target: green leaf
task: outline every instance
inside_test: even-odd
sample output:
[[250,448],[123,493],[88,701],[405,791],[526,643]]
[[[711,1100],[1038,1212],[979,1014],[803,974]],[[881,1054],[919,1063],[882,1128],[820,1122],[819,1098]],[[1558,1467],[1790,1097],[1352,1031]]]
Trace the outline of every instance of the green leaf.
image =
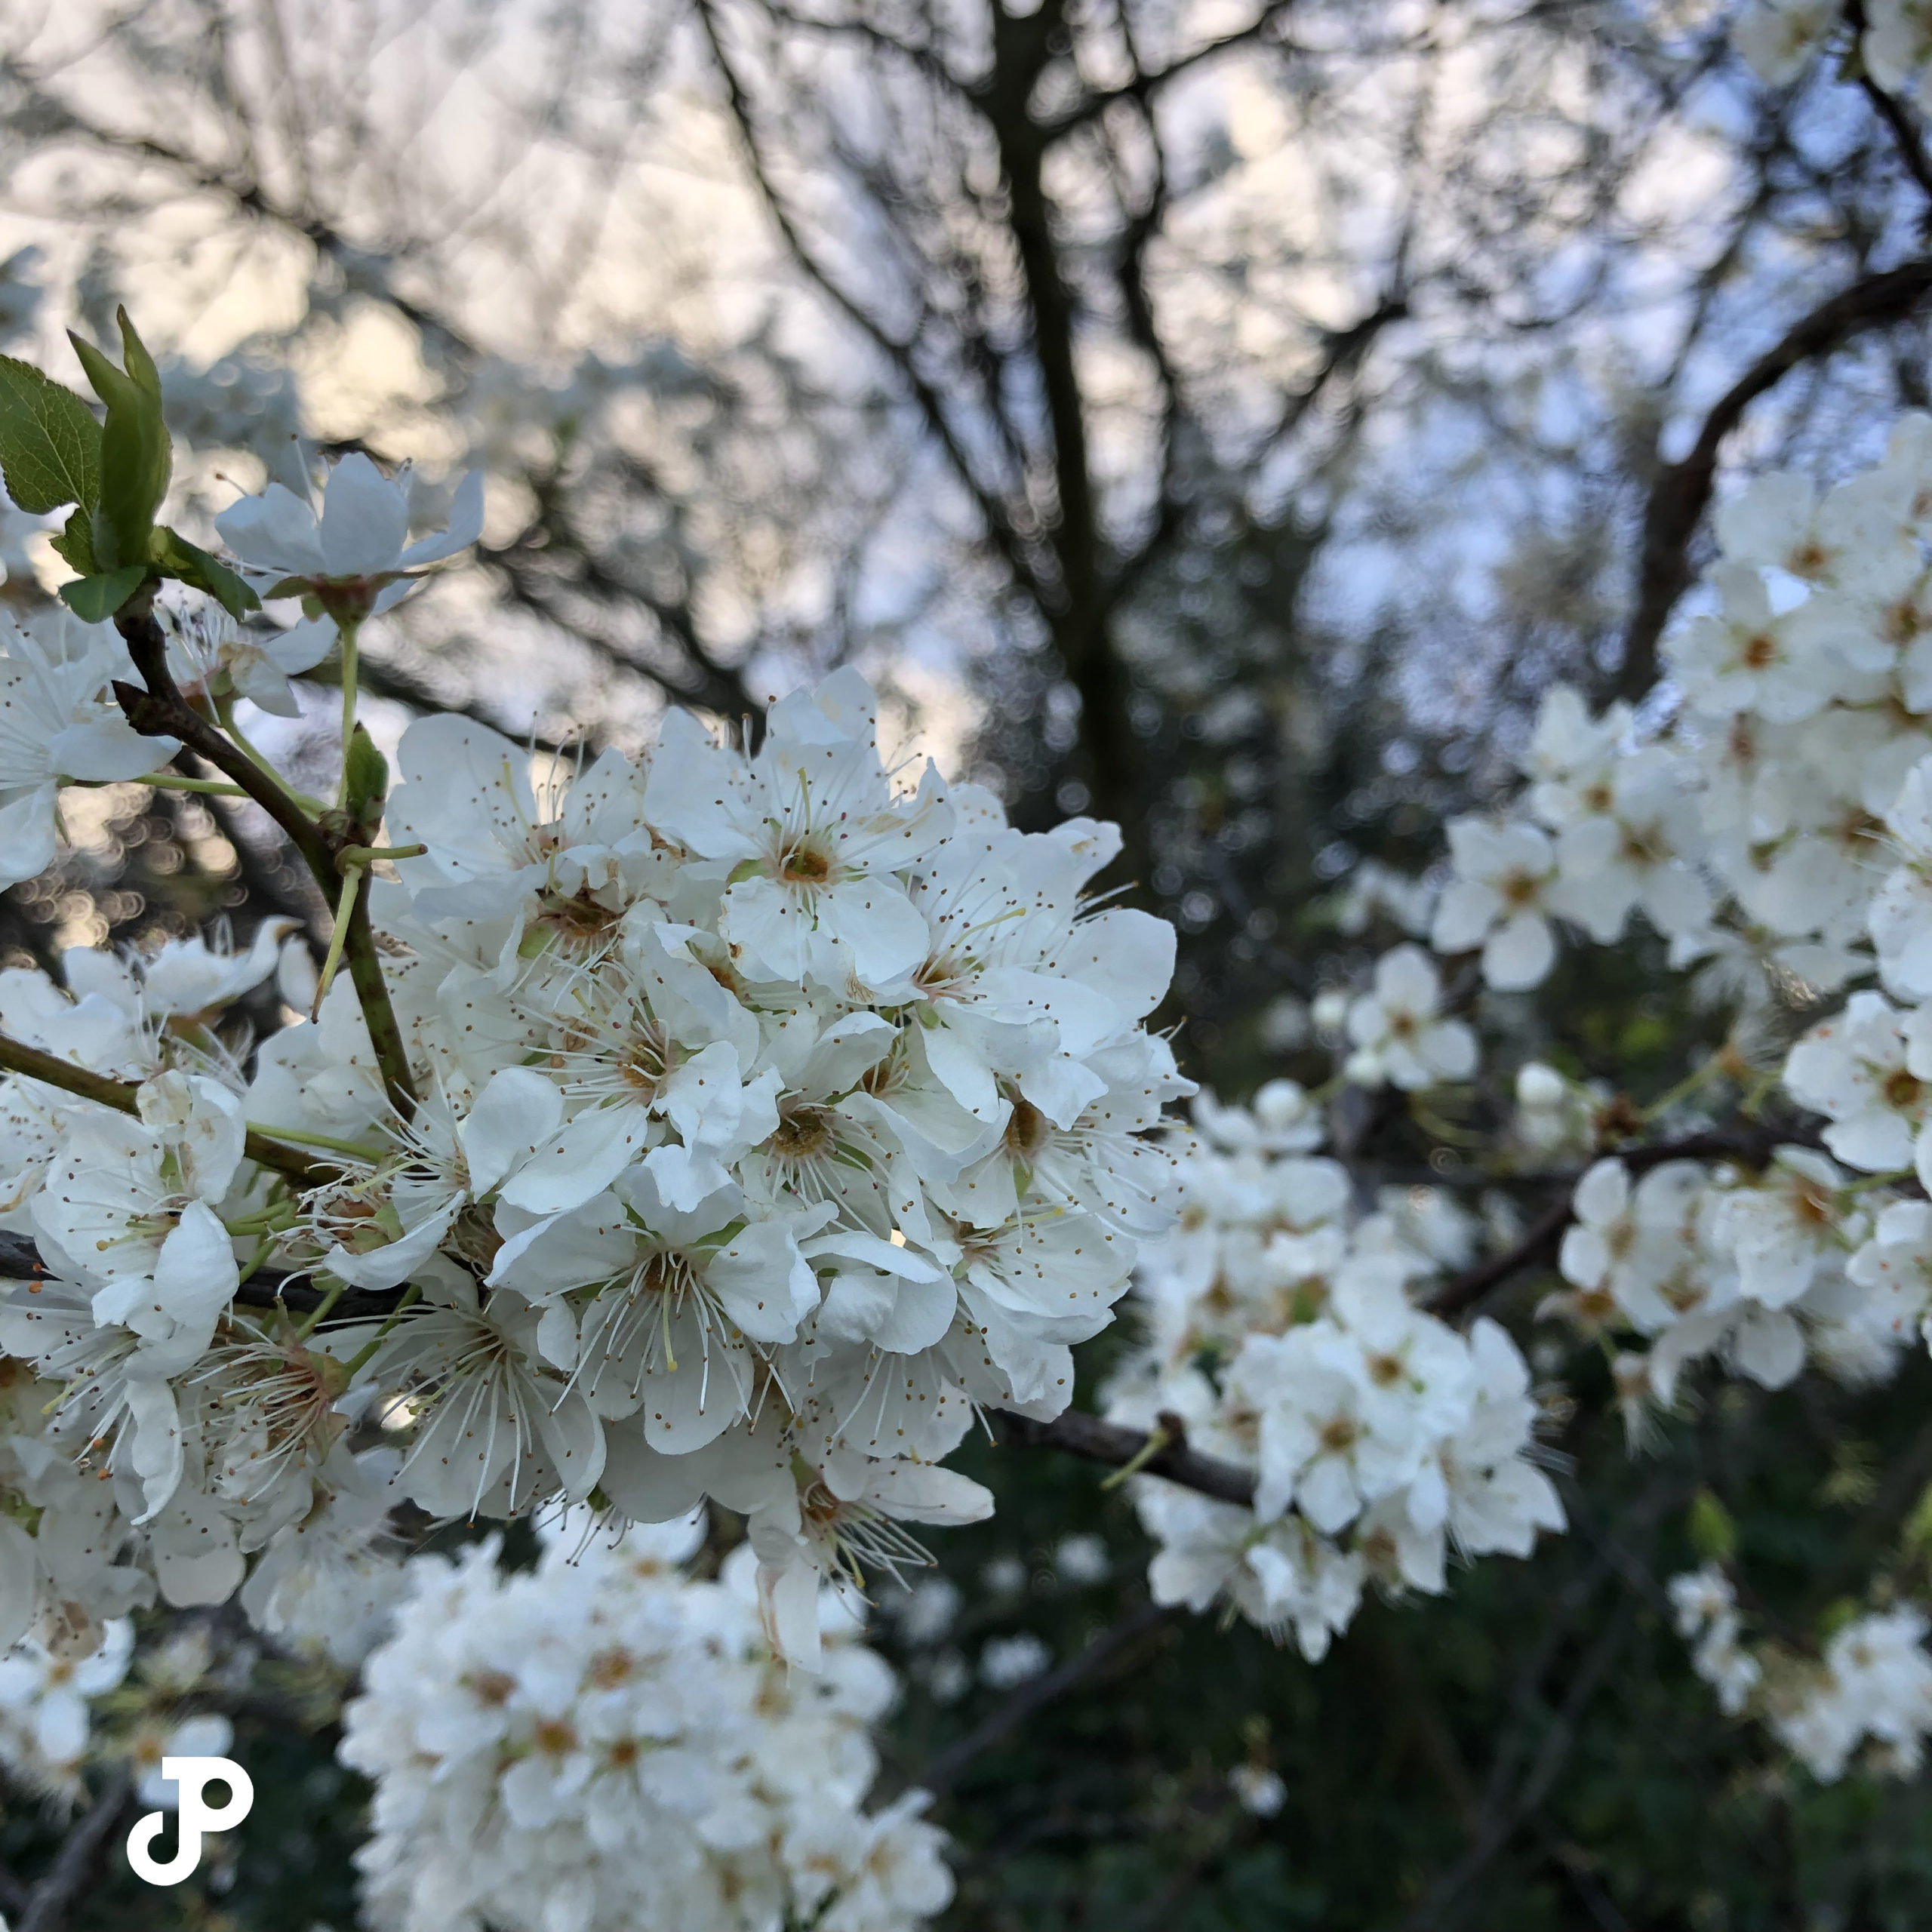
[[78,579],[61,586],[60,595],[76,615],[89,622],[100,622],[112,617],[146,580],[148,574],[145,565],[133,565]]
[[102,429],[84,399],[23,361],[0,356],[0,468],[8,494],[22,510],[38,515],[75,503],[91,509],[99,498]]
[[158,379],[152,361],[123,312],[121,318],[128,371],[118,370],[100,349],[69,334],[89,379],[107,409],[102,436],[100,497],[91,525],[96,560],[109,570],[146,562],[155,513],[165,497],[171,471],[171,445],[162,417]]
[[1690,1538],[1698,1554],[1707,1561],[1723,1562],[1735,1554],[1737,1534],[1734,1521],[1720,1500],[1709,1488],[1699,1491],[1691,1502],[1688,1525]]
[[150,556],[165,574],[214,596],[232,616],[238,618],[260,606],[260,597],[230,568],[165,525],[155,531],[150,545]]
[[72,568],[83,576],[94,575],[97,568],[92,541],[90,509],[78,506],[69,516],[62,534],[52,540],[52,548]]

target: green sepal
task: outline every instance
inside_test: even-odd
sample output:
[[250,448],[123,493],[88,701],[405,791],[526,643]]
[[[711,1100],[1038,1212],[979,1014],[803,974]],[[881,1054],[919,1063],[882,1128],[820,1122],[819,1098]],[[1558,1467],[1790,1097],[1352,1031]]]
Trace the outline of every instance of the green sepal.
[[0,475],[14,504],[29,514],[42,515],[73,503],[91,510],[100,497],[102,429],[85,400],[24,361],[0,355]]
[[151,560],[164,574],[211,595],[235,618],[260,608],[261,601],[254,591],[231,568],[168,527],[161,525],[152,532],[149,547]]
[[92,543],[91,509],[78,506],[71,513],[62,533],[51,540],[51,548],[83,577],[94,575],[97,568]]
[[379,816],[388,789],[389,773],[386,761],[363,725],[355,725],[345,764],[343,802],[352,822],[359,826],[371,825]]
[[91,526],[96,561],[110,571],[146,558],[155,514],[165,497],[171,472],[171,444],[163,420],[158,372],[124,309],[118,311],[127,369],[117,369],[103,352],[75,335],[69,337],[95,390],[107,408],[102,436],[100,496]]
[[59,595],[77,616],[88,622],[101,622],[112,617],[147,579],[149,573],[146,565],[134,565],[75,580],[61,586]]
[[1932,1483],[1925,1487],[1903,1526],[1900,1539],[1903,1546],[1909,1551],[1932,1551]]

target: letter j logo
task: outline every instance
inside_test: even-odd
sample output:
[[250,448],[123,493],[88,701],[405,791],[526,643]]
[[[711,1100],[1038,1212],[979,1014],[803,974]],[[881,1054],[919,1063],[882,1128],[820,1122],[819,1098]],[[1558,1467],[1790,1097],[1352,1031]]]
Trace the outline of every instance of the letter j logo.
[[[203,1834],[224,1832],[241,1824],[251,1810],[254,1792],[250,1777],[238,1764],[223,1756],[164,1757],[160,1767],[162,1779],[176,1783],[179,1789],[179,1839],[175,1857],[165,1863],[155,1860],[150,1849],[164,1828],[165,1812],[149,1812],[135,1824],[127,1841],[127,1856],[135,1875],[152,1886],[169,1887],[182,1881],[196,1869],[202,1859]],[[214,1781],[228,1784],[231,1794],[227,1803],[218,1807],[208,1804],[204,1795],[207,1785]]]

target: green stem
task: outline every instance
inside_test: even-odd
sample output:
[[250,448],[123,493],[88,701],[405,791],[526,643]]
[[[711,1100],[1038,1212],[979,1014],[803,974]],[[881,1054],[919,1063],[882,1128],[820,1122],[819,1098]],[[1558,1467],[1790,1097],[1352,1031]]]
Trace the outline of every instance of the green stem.
[[358,689],[358,635],[360,620],[337,619],[337,626],[342,644],[341,685],[342,698],[341,729],[342,770],[337,791],[337,806],[346,807],[348,801],[349,760],[356,719]]
[[347,1285],[345,1282],[337,1281],[325,1291],[315,1307],[297,1330],[298,1338],[305,1340],[312,1335],[341,1297]]
[[242,786],[226,782],[196,779],[164,771],[157,771],[145,774],[135,782],[153,788],[226,797],[245,798],[251,795]]
[[1720,1069],[1719,1058],[1714,1054],[1641,1111],[1641,1118],[1647,1124],[1660,1117],[1671,1107],[1690,1096],[1709,1081]]
[[1171,1438],[1166,1427],[1157,1423],[1148,1434],[1143,1443],[1129,1460],[1101,1481],[1100,1487],[1105,1490],[1118,1487],[1170,1445]]
[[423,855],[429,851],[426,844],[420,842],[405,845],[380,847],[352,845],[343,848],[338,854],[338,863],[343,866],[367,865],[378,860],[393,860]]
[[[339,876],[333,839],[291,797],[187,703],[171,678],[166,662],[166,640],[149,609],[137,601],[116,614],[115,621],[146,690],[115,681],[112,689],[124,713],[137,731],[150,736],[173,736],[239,785],[285,833],[325,894],[334,894]],[[408,1057],[367,916],[367,900],[356,900],[346,949],[353,983],[390,1101],[405,1119],[412,1116],[417,1102]],[[296,1158],[282,1149],[282,1162]]]
[[232,1236],[276,1235],[300,1225],[299,1217],[292,1213],[285,1204],[258,1214],[224,1220],[223,1226]]
[[372,1359],[382,1343],[392,1331],[404,1312],[420,1297],[420,1289],[414,1283],[410,1284],[398,1304],[379,1327],[375,1335],[345,1364],[346,1372],[351,1378]]
[[313,1146],[368,1160],[380,1159],[382,1151],[363,1143],[310,1131],[278,1126],[258,1126],[251,1124],[250,1131],[294,1145]]
[[273,1251],[276,1244],[275,1238],[270,1236],[261,1241],[246,1263],[239,1270],[238,1282],[246,1282],[258,1271]]
[[349,926],[363,873],[361,867],[352,864],[344,869],[341,890],[334,912],[333,928],[330,943],[321,968],[310,1015],[311,1021],[318,1019],[321,1006],[341,962],[347,944]]
[[305,810],[318,813],[325,808],[322,801],[295,791],[268,759],[240,728],[235,718],[235,698],[230,695],[214,700],[217,718],[225,731],[242,751],[262,771]]

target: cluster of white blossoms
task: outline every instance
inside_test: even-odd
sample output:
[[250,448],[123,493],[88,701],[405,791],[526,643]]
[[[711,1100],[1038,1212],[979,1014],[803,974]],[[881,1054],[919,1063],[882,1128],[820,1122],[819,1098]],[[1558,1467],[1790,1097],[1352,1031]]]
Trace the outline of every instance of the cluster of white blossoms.
[[[1523,1155],[1584,1159],[1559,1255],[1566,1287],[1543,1306],[1611,1348],[1620,1401],[1637,1435],[1675,1400],[1685,1366],[1704,1358],[1774,1389],[1813,1365],[1853,1386],[1885,1381],[1932,1327],[1932,417],[1901,418],[1878,464],[1827,490],[1790,474],[1760,477],[1716,512],[1719,561],[1663,646],[1668,681],[1641,716],[1620,704],[1597,717],[1567,688],[1546,697],[1524,763],[1527,782],[1501,815],[1451,822],[1452,872],[1435,906],[1431,940],[1439,952],[1475,955],[1490,988],[1518,992],[1546,979],[1564,935],[1605,945],[1623,939],[1639,915],[1702,1001],[1730,1015],[1729,1044],[1640,1118],[1540,1065],[1520,1070],[1516,1137]],[[1469,1077],[1475,1047],[1404,944],[1386,956],[1350,1019],[1350,1077],[1420,1089]],[[1700,1654],[1731,1697],[1748,1663],[1723,1618],[1707,1617]],[[1729,1083],[1746,1102],[1735,1158],[1704,1096]],[[1817,1121],[1770,1134],[1757,1124],[1765,1108]],[[1694,1141],[1672,1158],[1672,1128],[1715,1141],[1714,1158]],[[1662,1124],[1661,1146],[1628,1147],[1645,1120]]]
[[1612,1366],[1626,1413],[1640,1435],[1653,1408],[1671,1405],[1684,1367],[1706,1357],[1768,1389],[1787,1386],[1808,1364],[1854,1387],[1889,1380],[1917,1339],[1932,1296],[1932,1212],[1923,1200],[1890,1201],[1876,1208],[1853,1189],[1854,1177],[1818,1151],[1786,1146],[1760,1174],[1724,1164],[1669,1160],[1635,1174],[1624,1159],[1594,1163],[1577,1186],[1558,1263],[1569,1287],[1546,1300],[1543,1312],[1564,1317],[1586,1335],[1620,1340]]
[[1135,1294],[1144,1339],[1110,1389],[1110,1416],[1144,1427],[1180,1422],[1189,1445],[1254,1471],[1257,1494],[1251,1510],[1147,1475],[1136,1478],[1136,1506],[1158,1548],[1149,1577],[1155,1598],[1204,1610],[1222,1598],[1317,1660],[1352,1618],[1367,1580],[1394,1591],[1442,1592],[1448,1555],[1530,1554],[1538,1532],[1565,1527],[1561,1501],[1536,1457],[1539,1412],[1525,1361],[1503,1328],[1481,1318],[1462,1334],[1426,1310],[1431,1284],[1471,1258],[1477,1229],[1439,1189],[1386,1189],[1374,1212],[1360,1212],[1345,1168],[1319,1154],[1320,1118],[1293,1082],[1263,1086],[1250,1109],[1220,1106],[1203,1094],[1180,1157],[1183,1207],[1176,1232],[1143,1252]]
[[183,1716],[183,1705],[229,1679],[245,1675],[253,1654],[219,1658],[206,1626],[180,1630],[136,1660],[136,1632],[131,1620],[118,1617],[100,1631],[57,1635],[52,1644],[29,1636],[0,1657],[0,1765],[15,1786],[63,1810],[87,1795],[82,1774],[91,1765],[110,1764],[129,1774],[142,1804],[173,1810],[180,1801],[177,1787],[160,1774],[162,1761],[170,1755],[222,1755],[231,1749],[234,1730],[226,1715],[205,1710]]
[[[1731,39],[1737,51],[1759,78],[1774,86],[1786,86],[1799,79],[1846,18],[1844,0],[1745,0],[1730,23]],[[1932,103],[1932,10],[1921,0],[1864,0],[1855,52],[1865,71],[1887,92],[1914,99],[1922,108]]]
[[906,1932],[944,1908],[953,1891],[940,1832],[920,1819],[924,1794],[913,1792],[873,1814],[861,1808],[878,1767],[868,1728],[892,1701],[894,1679],[829,1591],[821,1600],[826,1629],[819,1672],[793,1672],[772,1654],[761,1632],[750,1549],[734,1551],[718,1581],[695,1580],[679,1567],[704,1541],[701,1516],[611,1539],[580,1519],[558,1526],[534,1571],[503,1576],[492,1538],[457,1559],[416,1558],[397,1634],[368,1661],[365,1694],[347,1706],[342,1758],[374,1782],[374,1835],[358,1853],[368,1923],[397,1932],[617,1932],[645,1924],[700,1932],[756,1932],[809,1924],[820,1932]]
[[[1559,688],[1546,700],[1524,764],[1529,781],[1505,817],[1451,823],[1454,873],[1438,904],[1432,941],[1444,952],[1477,951],[1491,986],[1520,990],[1546,977],[1565,929],[1600,944],[1622,939],[1639,912],[1705,1000],[1733,1011],[1732,1047],[1687,1083],[1749,1075],[1778,1045],[1786,1014],[1832,1008],[1763,1078],[1798,1108],[1825,1117],[1821,1148],[1796,1136],[1761,1168],[1718,1161],[1598,1161],[1578,1186],[1560,1264],[1571,1290],[1549,1305],[1590,1332],[1623,1338],[1617,1377],[1632,1412],[1671,1399],[1684,1364],[1709,1355],[1770,1388],[1789,1383],[1810,1361],[1854,1384],[1888,1377],[1932,1303],[1932,1221],[1912,1176],[1932,1095],[1932,1039],[1919,1005],[1932,992],[1932,616],[1925,561],[1932,525],[1932,418],[1902,418],[1878,466],[1824,492],[1789,474],[1764,476],[1721,507],[1706,601],[1665,642],[1675,705],[1647,731],[1621,705],[1594,718],[1574,691]],[[1549,1151],[1589,1118],[1588,1098],[1545,1067],[1522,1073],[1521,1139]],[[1411,1005],[1411,1037],[1439,1041],[1445,1023]]]
[[[881,764],[872,691],[851,669],[774,705],[753,754],[672,713],[651,758],[542,761],[482,724],[430,715],[404,734],[383,847],[347,872],[338,935],[361,888],[374,943],[302,1019],[257,1041],[227,1009],[282,964],[275,925],[242,961],[185,943],[149,964],[70,952],[61,984],[26,968],[0,974],[0,1035],[75,1070],[52,1084],[19,1066],[0,1084],[0,1225],[32,1239],[41,1273],[0,1301],[0,1340],[18,1385],[0,1434],[0,1473],[21,1504],[1,1525],[8,1642],[37,1617],[97,1624],[142,1603],[242,1602],[267,1630],[352,1657],[375,1636],[396,1584],[384,1526],[404,1500],[438,1519],[512,1517],[587,1500],[626,1521],[669,1521],[707,1495],[747,1515],[771,1640],[799,1664],[816,1659],[820,1577],[921,1555],[903,1527],[983,1517],[992,1498],[940,1463],[983,1407],[1054,1416],[1072,1395],[1070,1347],[1107,1325],[1143,1241],[1168,1226],[1173,1164],[1152,1131],[1189,1085],[1146,1022],[1171,976],[1172,929],[1143,912],[1088,904],[1085,884],[1119,849],[1114,831],[1087,820],[1023,835],[984,790]],[[176,681],[223,716],[342,635],[352,671],[355,626],[474,531],[479,502],[466,485],[449,534],[408,544],[406,492],[355,457],[335,469],[319,511],[278,485],[223,515],[221,531],[266,592],[309,598],[321,637],[258,664],[207,614],[171,627]],[[131,675],[114,629],[63,620],[59,651],[35,645],[20,804],[51,826],[60,780],[135,775],[175,751],[119,720],[106,681]]]
[[1743,1643],[1734,1589],[1721,1571],[1709,1567],[1672,1579],[1669,1589],[1679,1632],[1691,1644],[1697,1673],[1712,1684],[1727,1715],[1750,1712],[1763,1718],[1779,1740],[1823,1783],[1836,1782],[1856,1757],[1862,1768],[1875,1775],[1910,1778],[1919,1771],[1932,1727],[1932,1660],[1924,1644],[1932,1622],[1918,1607],[1903,1605],[1855,1617],[1840,1626],[1826,1642],[1821,1660],[1799,1661],[1771,1644],[1755,1651]]
[[84,1789],[81,1780],[94,1730],[91,1700],[117,1689],[126,1676],[135,1643],[132,1622],[117,1617],[104,1626],[97,1647],[82,1656],[64,1654],[32,1638],[23,1639],[0,1659],[0,1765],[17,1785],[33,1793],[72,1800]]

